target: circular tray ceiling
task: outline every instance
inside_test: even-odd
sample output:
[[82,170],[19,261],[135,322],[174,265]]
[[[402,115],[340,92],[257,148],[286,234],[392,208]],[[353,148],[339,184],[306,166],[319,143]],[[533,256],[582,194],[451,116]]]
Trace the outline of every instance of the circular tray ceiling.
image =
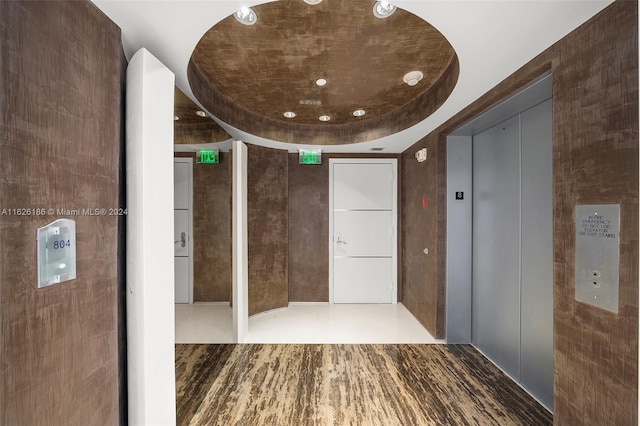
[[308,144],[343,144],[361,142],[390,135],[413,125],[432,114],[450,95],[458,79],[458,59],[452,46],[441,33],[424,20],[400,8],[384,19],[374,16],[374,1],[358,0],[325,0],[317,4],[310,4],[302,0],[282,0],[253,7],[255,22],[251,25],[242,24],[234,15],[225,18],[206,32],[193,51],[188,68],[189,83],[195,96],[213,114],[228,124],[251,134],[284,142]]

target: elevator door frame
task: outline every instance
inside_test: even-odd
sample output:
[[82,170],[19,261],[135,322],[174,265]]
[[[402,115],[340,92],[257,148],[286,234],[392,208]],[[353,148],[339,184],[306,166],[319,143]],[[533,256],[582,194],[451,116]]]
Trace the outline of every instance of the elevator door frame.
[[[484,112],[454,131],[447,135],[447,204],[446,281],[445,338],[448,343],[472,343],[472,317],[473,295],[472,275],[473,255],[472,251],[473,239],[472,223],[473,219],[472,196],[473,192],[472,153],[472,137],[515,115],[519,114],[551,98],[551,72],[547,72],[518,92]],[[455,196],[460,192],[464,193],[461,200]]]

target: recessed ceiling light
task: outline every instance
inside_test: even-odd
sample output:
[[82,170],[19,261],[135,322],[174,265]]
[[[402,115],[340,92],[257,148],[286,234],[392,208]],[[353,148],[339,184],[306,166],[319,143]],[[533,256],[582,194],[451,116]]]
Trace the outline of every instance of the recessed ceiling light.
[[205,112],[201,110],[197,110],[196,113],[198,116],[202,117],[206,117],[206,113]]
[[410,86],[414,86],[418,84],[418,83],[423,77],[423,73],[420,71],[413,71],[409,72],[403,76],[403,80],[406,84]]
[[284,116],[285,117],[290,119],[295,117],[297,115],[294,112],[288,111],[283,114]]
[[242,7],[239,11],[235,12],[234,17],[241,23],[245,25],[254,25],[257,21],[257,16],[255,12],[250,8],[246,7]]
[[396,6],[392,5],[387,1],[381,0],[375,2],[373,8],[373,14],[378,18],[386,18],[393,14],[396,10]]
[[356,117],[360,117],[365,115],[366,114],[365,110],[361,109],[356,109],[358,110],[353,111],[353,115]]
[[327,115],[323,115],[319,117],[319,120],[325,122],[329,121],[331,118],[331,117]]
[[327,84],[327,80],[323,78],[318,78],[315,83],[319,86],[323,86]]
[[322,0],[302,0],[306,3],[312,5],[316,5],[322,2]]
[[174,121],[178,121],[179,119],[179,118],[176,114],[174,117]]

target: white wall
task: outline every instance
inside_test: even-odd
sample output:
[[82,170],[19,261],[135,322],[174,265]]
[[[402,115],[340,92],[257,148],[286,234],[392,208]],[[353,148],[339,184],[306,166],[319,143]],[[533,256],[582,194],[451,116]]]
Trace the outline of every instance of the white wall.
[[127,197],[127,333],[128,405],[129,425],[173,425],[176,420],[174,338],[173,184],[173,116],[174,74],[145,49],[141,49],[132,58],[127,69],[126,116],[126,175]]
[[248,331],[248,264],[247,215],[247,147],[242,141],[233,141],[233,203],[232,207],[233,227],[232,231],[233,237],[232,262],[233,284],[232,298],[233,308],[233,330],[234,342],[243,343]]

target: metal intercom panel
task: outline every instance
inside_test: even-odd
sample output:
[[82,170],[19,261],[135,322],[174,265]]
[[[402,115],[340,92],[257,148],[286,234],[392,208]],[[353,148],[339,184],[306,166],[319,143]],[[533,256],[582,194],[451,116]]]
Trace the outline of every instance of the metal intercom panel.
[[575,299],[580,301],[618,314],[619,278],[620,204],[602,204],[600,205],[576,205],[575,288]]

